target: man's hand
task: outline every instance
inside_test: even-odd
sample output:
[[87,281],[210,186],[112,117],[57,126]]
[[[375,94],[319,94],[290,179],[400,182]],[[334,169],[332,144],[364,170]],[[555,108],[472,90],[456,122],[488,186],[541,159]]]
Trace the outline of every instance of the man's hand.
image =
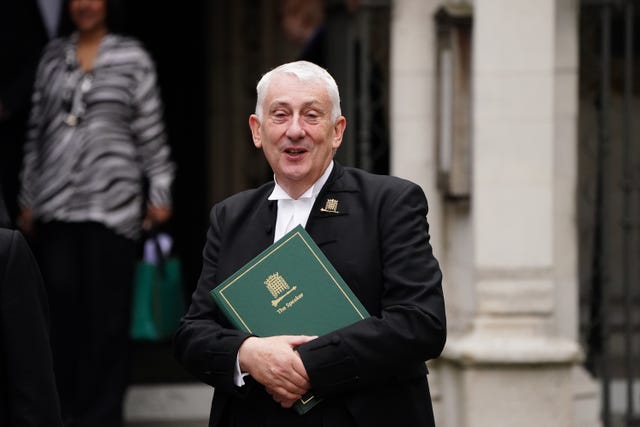
[[265,338],[251,337],[244,341],[239,350],[238,354],[241,371],[249,373],[255,380],[264,385],[268,393],[283,407],[288,408],[311,388],[308,376],[299,354],[295,351],[295,347],[317,338],[310,336],[274,336]]

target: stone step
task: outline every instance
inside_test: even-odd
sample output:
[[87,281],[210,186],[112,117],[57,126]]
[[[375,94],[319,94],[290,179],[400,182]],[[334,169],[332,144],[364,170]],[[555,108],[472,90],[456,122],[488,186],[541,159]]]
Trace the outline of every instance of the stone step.
[[136,384],[129,387],[125,399],[125,418],[127,427],[206,427],[214,388],[203,384],[193,383],[173,384]]

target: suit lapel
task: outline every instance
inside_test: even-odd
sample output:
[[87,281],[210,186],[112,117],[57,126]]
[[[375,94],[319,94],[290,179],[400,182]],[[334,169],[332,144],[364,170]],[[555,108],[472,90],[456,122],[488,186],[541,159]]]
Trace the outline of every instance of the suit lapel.
[[307,224],[306,229],[318,245],[321,246],[326,243],[338,241],[340,238],[337,228],[332,226],[333,221],[341,217],[349,217],[349,202],[354,199],[346,195],[350,192],[356,191],[355,187],[351,188],[347,181],[343,168],[339,163],[335,162],[333,171],[318,196],[311,211]]
[[262,203],[256,211],[256,227],[255,235],[257,239],[256,244],[265,248],[273,243],[277,211],[277,202],[270,200],[265,196]]

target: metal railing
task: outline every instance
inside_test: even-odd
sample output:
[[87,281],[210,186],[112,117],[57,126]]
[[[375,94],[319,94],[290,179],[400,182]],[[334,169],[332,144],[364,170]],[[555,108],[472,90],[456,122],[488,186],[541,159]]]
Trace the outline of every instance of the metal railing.
[[[582,98],[592,98],[596,114],[597,140],[592,148],[594,173],[589,178],[593,186],[591,206],[593,210],[591,222],[585,227],[589,232],[591,248],[588,272],[582,286],[582,303],[586,313],[581,320],[587,356],[587,367],[602,383],[602,420],[605,427],[620,426],[640,426],[639,400],[640,366],[640,298],[639,269],[640,213],[638,209],[640,186],[638,141],[634,137],[634,101],[638,98],[634,91],[634,62],[637,61],[634,26],[638,21],[638,3],[633,0],[583,0],[581,4],[582,27],[591,27],[592,38],[584,37],[581,43],[581,56],[594,58],[594,62],[581,61]],[[623,398],[612,393],[614,383],[621,386]],[[585,88],[591,76],[593,84],[591,92]],[[581,35],[588,34],[583,29]]]

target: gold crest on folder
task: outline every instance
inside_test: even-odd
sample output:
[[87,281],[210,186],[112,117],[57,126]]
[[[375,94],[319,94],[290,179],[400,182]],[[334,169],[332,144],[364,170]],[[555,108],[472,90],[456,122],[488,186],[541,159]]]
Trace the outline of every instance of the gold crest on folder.
[[288,295],[292,292],[298,288],[295,286],[291,287],[281,275],[277,272],[268,276],[264,283],[274,299],[271,302],[272,306],[275,307]]

